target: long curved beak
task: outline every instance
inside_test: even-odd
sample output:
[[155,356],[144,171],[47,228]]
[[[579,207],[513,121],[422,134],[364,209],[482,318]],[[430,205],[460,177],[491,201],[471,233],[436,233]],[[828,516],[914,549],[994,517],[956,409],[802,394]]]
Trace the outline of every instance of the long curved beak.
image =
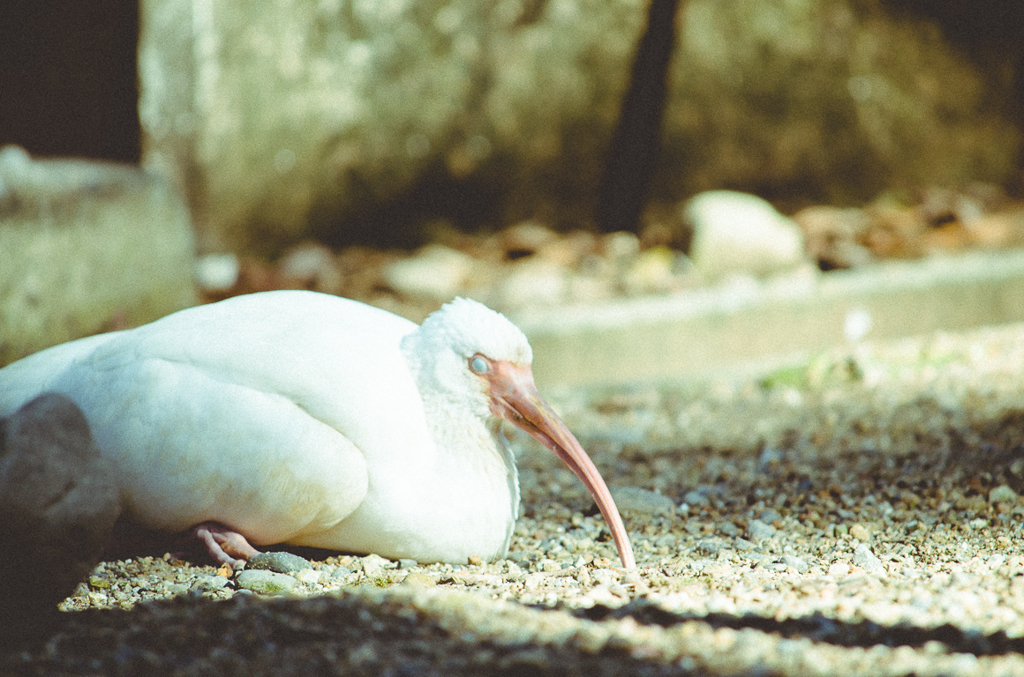
[[593,497],[610,530],[623,566],[627,568],[635,568],[635,560],[630,541],[617,508],[604,480],[582,446],[537,391],[530,366],[518,366],[506,361],[494,361],[487,376],[490,387],[492,413],[516,425],[557,455],[578,477]]

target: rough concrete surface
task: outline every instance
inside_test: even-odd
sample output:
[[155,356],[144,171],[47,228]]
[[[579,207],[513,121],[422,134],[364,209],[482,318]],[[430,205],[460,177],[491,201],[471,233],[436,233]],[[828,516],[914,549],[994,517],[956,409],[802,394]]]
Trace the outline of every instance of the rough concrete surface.
[[81,160],[35,160],[18,147],[8,146],[0,152],[0,366],[46,347],[105,330],[148,322],[195,303],[193,227],[183,201],[166,180],[127,165]]

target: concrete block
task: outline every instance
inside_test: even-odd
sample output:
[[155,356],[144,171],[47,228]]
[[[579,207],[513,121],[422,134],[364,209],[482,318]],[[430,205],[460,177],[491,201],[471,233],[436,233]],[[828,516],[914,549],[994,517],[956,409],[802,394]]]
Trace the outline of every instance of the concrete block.
[[1024,250],[981,252],[909,262],[894,262],[857,270],[830,273],[817,278],[792,277],[756,284],[722,286],[668,297],[618,301],[596,306],[523,313],[511,318],[526,332],[535,352],[534,372],[539,385],[600,385],[751,372],[796,363],[816,353],[860,339],[884,339],[1024,321]]
[[142,324],[195,303],[193,231],[185,204],[165,180],[129,166],[78,160],[32,160],[22,149],[12,146],[0,150],[0,366],[49,346],[122,325]]

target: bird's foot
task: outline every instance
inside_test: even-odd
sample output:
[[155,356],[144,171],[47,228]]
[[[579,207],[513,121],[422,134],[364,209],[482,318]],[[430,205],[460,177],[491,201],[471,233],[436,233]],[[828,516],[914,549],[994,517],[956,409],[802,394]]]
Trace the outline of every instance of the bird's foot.
[[234,568],[261,552],[251,546],[244,536],[216,522],[204,522],[192,528],[192,533],[204,543],[210,556],[219,563],[227,564]]

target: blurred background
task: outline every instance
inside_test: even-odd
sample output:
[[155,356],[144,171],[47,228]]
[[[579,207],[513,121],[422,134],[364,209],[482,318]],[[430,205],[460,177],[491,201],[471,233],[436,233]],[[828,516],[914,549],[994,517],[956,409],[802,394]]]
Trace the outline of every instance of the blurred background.
[[[638,353],[690,352],[690,364],[731,363],[738,357],[722,336],[771,335],[739,358],[880,336],[1024,319],[1018,247],[1024,245],[1022,133],[1024,129],[1024,5],[988,0],[967,5],[951,0],[503,0],[499,2],[292,0],[262,4],[174,0],[65,0],[5,5],[0,16],[0,364],[69,338],[144,322],[187,305],[265,289],[302,287],[354,297],[418,319],[455,295],[471,295],[509,314],[567,368],[563,380],[589,362],[612,360],[625,342],[654,337]],[[901,280],[923,275],[944,306],[909,314]],[[580,348],[597,325],[634,328],[599,352]],[[826,277],[859,272],[878,279],[828,293]],[[696,341],[722,348],[725,358],[678,347]],[[724,333],[681,334],[701,322],[719,323]],[[805,304],[778,317],[779,295]],[[891,261],[929,263],[927,269],[885,267]],[[816,335],[804,316],[824,318]],[[738,302],[751,313],[735,323]]]

